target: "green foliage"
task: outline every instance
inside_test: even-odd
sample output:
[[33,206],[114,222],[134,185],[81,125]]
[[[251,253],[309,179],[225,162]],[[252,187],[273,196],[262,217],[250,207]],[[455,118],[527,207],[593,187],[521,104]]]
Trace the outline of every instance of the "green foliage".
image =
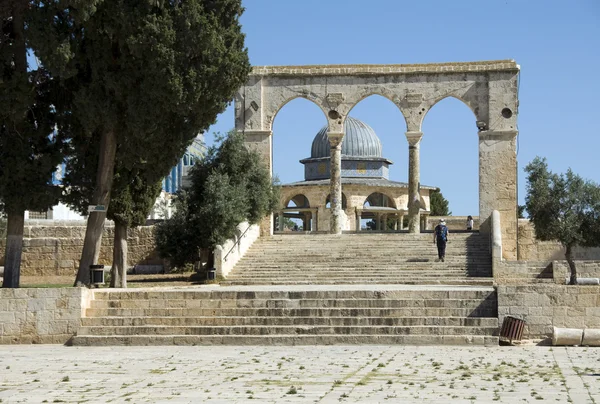
[[[283,220],[284,228],[291,229],[293,229],[296,224],[292,219],[288,217],[284,217]],[[278,230],[279,228],[279,215],[277,215],[275,219],[275,226]]]
[[[82,187],[80,203],[75,200],[76,190],[72,191],[69,203],[81,207],[88,204],[84,195],[95,188],[99,139],[104,132],[115,131],[118,147],[115,172],[122,184],[130,184],[136,176],[141,177],[151,195],[155,183],[165,176],[197,134],[206,130],[226,107],[239,87],[247,80],[250,66],[238,18],[243,11],[240,0],[189,1],[93,0],[40,1],[31,26],[32,48],[67,91],[63,94],[61,108],[69,113],[61,123],[74,134],[69,145],[72,159],[68,161],[66,182],[73,187]],[[127,191],[114,190],[111,196],[128,198]]]
[[448,216],[453,213],[449,210],[449,203],[444,197],[441,192],[439,188],[435,189],[437,190],[430,191],[430,216]]
[[[240,0],[198,0],[157,2],[137,0],[79,1],[89,6],[86,12],[73,12],[68,1],[48,1],[40,8],[34,29],[33,49],[44,63],[70,90],[70,109],[80,128],[82,135],[90,137],[96,134],[114,130],[124,155],[144,157],[150,149],[163,150],[164,156],[174,164],[174,159],[182,155],[189,142],[199,133],[205,131],[225,108],[239,87],[246,82],[250,67],[238,18],[243,11]],[[165,137],[172,141],[174,151],[159,140]],[[122,163],[127,168],[136,163],[134,159],[128,159]]]
[[50,183],[51,176],[62,158],[61,150],[62,138],[53,133],[57,117],[54,105],[59,102],[57,98],[56,84],[45,69],[28,66],[26,56],[29,34],[29,26],[32,16],[27,10],[29,4],[23,0],[10,0],[3,3],[0,12],[2,27],[0,34],[0,196],[6,213],[17,213],[26,210],[46,210],[58,201],[60,189]]
[[189,211],[188,207],[189,193],[180,190],[172,205],[174,212],[170,219],[161,222],[156,225],[154,234],[158,252],[162,258],[169,258],[171,266],[178,268],[183,268],[188,263],[196,262],[199,258],[199,253],[198,249],[194,244],[193,229],[188,227],[188,217]]
[[179,200],[176,213],[173,218],[156,225],[156,241],[158,250],[161,256],[170,260],[173,265],[180,266],[197,256],[199,249],[213,249],[236,235],[238,225],[242,222],[258,223],[262,218],[273,211],[279,199],[278,188],[272,183],[268,169],[261,161],[259,153],[246,149],[243,134],[231,131],[218,147],[209,148],[206,156],[195,165],[191,172],[191,186],[188,193],[178,195]]
[[525,214],[526,206],[524,205],[518,205],[518,219],[525,218]]
[[571,255],[572,247],[576,246],[593,247],[600,247],[600,188],[597,184],[583,179],[569,169],[566,174],[554,174],[549,170],[545,159],[537,157],[524,168],[527,175],[527,185],[526,208],[530,219],[534,224],[536,238],[543,241],[557,241],[567,248],[567,259],[571,267],[572,277],[572,283],[576,275]]

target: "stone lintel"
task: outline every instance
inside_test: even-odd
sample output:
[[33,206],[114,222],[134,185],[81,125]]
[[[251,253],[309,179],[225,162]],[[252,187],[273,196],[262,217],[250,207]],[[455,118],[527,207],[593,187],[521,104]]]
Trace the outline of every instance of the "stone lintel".
[[361,64],[351,65],[315,65],[293,66],[254,66],[252,71],[251,76],[355,76],[413,74],[442,74],[465,73],[483,73],[493,71],[508,71],[518,73],[520,69],[519,65],[513,60],[496,60],[494,61],[459,62],[417,64],[396,64],[374,65]]
[[423,132],[419,131],[409,131],[405,133],[407,139],[410,146],[414,146],[418,145],[423,136]]

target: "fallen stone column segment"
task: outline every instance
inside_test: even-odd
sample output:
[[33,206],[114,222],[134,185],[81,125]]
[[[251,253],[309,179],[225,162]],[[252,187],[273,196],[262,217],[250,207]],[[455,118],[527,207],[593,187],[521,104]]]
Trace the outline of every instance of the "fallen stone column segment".
[[583,329],[561,328],[553,327],[552,345],[581,345],[583,336]]
[[584,329],[583,332],[582,345],[593,346],[600,346],[600,329]]

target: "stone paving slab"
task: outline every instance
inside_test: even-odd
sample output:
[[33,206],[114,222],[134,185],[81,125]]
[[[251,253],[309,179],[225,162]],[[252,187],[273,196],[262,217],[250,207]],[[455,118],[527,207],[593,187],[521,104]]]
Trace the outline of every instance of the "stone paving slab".
[[230,346],[208,347],[203,346],[119,347],[69,347],[58,345],[22,345],[18,346],[0,346],[0,403],[78,402],[99,403],[113,402],[152,403],[389,403],[488,403],[545,402],[600,403],[600,349],[580,347],[569,348],[532,346],[504,347],[396,346],[369,345],[355,346]]

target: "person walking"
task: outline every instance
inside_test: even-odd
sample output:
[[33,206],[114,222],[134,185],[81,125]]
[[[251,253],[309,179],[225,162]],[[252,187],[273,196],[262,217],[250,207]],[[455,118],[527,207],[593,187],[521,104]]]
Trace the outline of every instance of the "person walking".
[[468,231],[472,231],[474,222],[472,217],[470,214],[467,219],[466,228]]
[[446,245],[448,240],[448,236],[449,232],[444,219],[443,218],[439,220],[439,224],[435,227],[434,232],[434,236],[433,243],[437,245],[438,253],[438,257],[443,263],[445,260],[445,255]]

